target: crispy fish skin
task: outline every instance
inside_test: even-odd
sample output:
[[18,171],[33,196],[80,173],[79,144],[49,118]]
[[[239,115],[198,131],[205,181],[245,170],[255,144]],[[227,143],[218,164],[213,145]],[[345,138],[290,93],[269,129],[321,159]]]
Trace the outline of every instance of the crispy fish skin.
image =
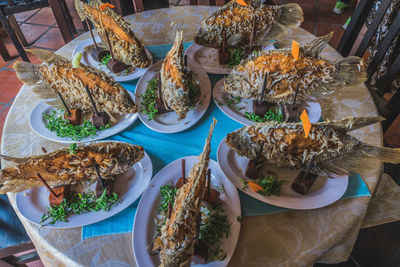
[[168,107],[176,112],[180,119],[184,119],[186,116],[186,114],[189,110],[190,103],[189,96],[189,91],[186,80],[187,76],[185,73],[183,59],[183,30],[177,31],[174,43],[171,49],[167,54],[164,60],[160,71],[161,77],[161,90],[163,99]]
[[104,44],[107,45],[107,35],[108,35],[112,48],[113,53],[116,59],[135,68],[144,68],[149,66],[151,62],[147,55],[144,47],[142,43],[130,28],[128,23],[119,15],[110,8],[106,8],[102,11],[98,8],[102,3],[101,1],[91,0],[89,5],[80,0],[75,0],[75,5],[82,20],[87,18],[94,24],[101,39]]
[[[37,56],[44,62],[39,65],[33,64],[26,62],[18,62],[14,63],[14,68],[19,79],[23,82],[29,85],[35,85],[34,92],[40,97],[44,99],[58,99],[57,92],[60,92],[69,108],[78,108],[84,111],[88,111],[92,110],[92,106],[85,89],[87,85],[95,101],[98,109],[105,111],[111,114],[127,114],[137,112],[137,107],[128,92],[112,78],[108,76],[103,72],[92,67],[81,64],[78,68],[73,68],[70,60],[46,50],[38,49],[28,49],[26,50]],[[62,108],[62,105],[59,100],[49,103]]]
[[5,168],[0,171],[0,194],[11,192],[18,192],[43,185],[37,177],[38,172],[51,187],[70,184],[76,184],[84,182],[94,182],[97,178],[94,166],[97,163],[101,175],[103,179],[114,179],[115,176],[126,172],[130,167],[144,157],[144,151],[143,147],[121,142],[103,142],[89,145],[80,145],[77,149],[75,154],[70,153],[69,149],[64,149],[36,156],[25,158],[14,158],[6,156],[2,156],[2,158],[16,163],[16,166]]
[[206,188],[206,177],[209,163],[211,147],[210,143],[216,120],[214,119],[212,124],[202,152],[199,157],[199,161],[194,165],[189,174],[188,180],[177,192],[175,199],[171,216],[161,228],[161,250],[160,252],[161,266],[166,267],[173,267],[178,266],[182,267],[191,265],[192,257],[194,253],[194,246],[196,241],[197,231],[198,217],[200,213],[201,201]]
[[333,34],[332,33],[318,38],[307,44],[300,49],[299,59],[297,60],[292,56],[290,49],[283,49],[267,51],[260,51],[251,55],[233,69],[223,84],[223,90],[232,96],[255,100],[261,98],[262,87],[265,75],[268,75],[267,85],[263,100],[268,102],[285,104],[292,103],[295,95],[297,84],[300,84],[297,98],[302,105],[307,101],[312,101],[311,97],[318,98],[333,94],[337,90],[349,86],[359,84],[365,81],[367,77],[364,64],[361,58],[355,57],[348,57],[333,63],[328,60],[319,57],[318,55],[326,45]]
[[231,47],[238,47],[236,46],[247,47],[249,44],[249,37],[252,31],[253,18],[256,17],[256,32],[253,41],[253,45],[258,46],[264,45],[268,40],[277,39],[288,34],[286,27],[292,28],[298,26],[303,20],[303,13],[301,7],[296,4],[289,4],[281,6],[268,6],[263,4],[258,0],[247,1],[249,6],[242,6],[233,0],[214,12],[209,18],[202,21],[201,26],[197,35],[194,40],[197,43],[204,46],[218,48],[222,46],[223,38],[222,33],[225,29],[226,35],[227,45]]
[[301,123],[279,123],[275,122],[259,123],[252,126],[246,126],[227,135],[226,144],[233,149],[236,153],[249,159],[254,159],[260,149],[262,143],[264,143],[262,150],[262,156],[265,161],[278,167],[290,167],[302,170],[306,170],[308,164],[313,157],[315,165],[310,171],[319,175],[325,175],[333,173],[340,175],[348,174],[349,171],[355,171],[358,167],[364,169],[368,169],[368,162],[377,162],[400,163],[400,149],[394,149],[366,144],[349,135],[347,132],[384,120],[382,117],[364,117],[359,118],[348,118],[338,121],[316,123],[312,125],[308,138],[305,138],[303,127]]

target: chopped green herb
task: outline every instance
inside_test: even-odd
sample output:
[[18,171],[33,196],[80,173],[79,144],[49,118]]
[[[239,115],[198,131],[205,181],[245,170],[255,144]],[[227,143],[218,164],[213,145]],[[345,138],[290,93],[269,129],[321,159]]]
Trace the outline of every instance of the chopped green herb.
[[254,113],[245,112],[244,117],[252,121],[257,122],[262,122],[273,121],[282,122],[283,120],[283,114],[280,112],[274,112],[270,110],[262,117]]
[[77,146],[77,145],[78,144],[74,143],[70,145],[69,148],[69,154],[76,154]]
[[101,59],[101,64],[105,66],[106,68],[108,63],[111,59],[112,58],[110,53],[109,53]]
[[105,188],[102,194],[98,199],[95,193],[91,191],[84,193],[76,193],[69,196],[69,198],[64,198],[60,205],[54,206],[49,207],[47,212],[42,216],[40,223],[42,223],[50,219],[49,224],[53,224],[59,221],[67,222],[70,215],[75,214],[80,214],[92,211],[98,211],[102,210],[108,212],[112,207],[118,203],[118,195],[114,192],[112,196],[107,196]]
[[238,178],[242,185],[242,190],[243,190],[247,188],[247,184],[245,180],[243,178],[239,177]]
[[241,100],[241,98],[239,97],[235,97],[228,95],[224,95],[223,97],[224,103],[226,106],[233,110],[239,111],[243,109],[245,107],[239,107],[238,104],[240,104]]
[[84,138],[91,137],[93,138],[96,135],[97,131],[96,127],[92,123],[91,121],[84,120],[83,125],[74,126],[67,120],[63,118],[64,110],[58,110],[60,111],[53,110],[50,114],[42,113],[42,115],[47,122],[46,127],[51,131],[55,132],[57,136],[62,137],[68,137],[75,141],[78,141]]
[[280,193],[281,185],[285,182],[287,182],[284,180],[278,181],[278,177],[275,175],[269,175],[263,178],[260,178],[256,180],[256,183],[262,187],[263,189],[262,191],[258,191],[259,194],[266,196],[275,195],[279,195]]
[[148,81],[148,85],[144,94],[138,96],[143,99],[142,103],[143,109],[144,107],[143,112],[147,115],[149,120],[153,120],[158,112],[158,110],[156,107],[156,103],[158,96],[158,85],[157,78],[154,78]]
[[228,49],[229,54],[230,56],[228,64],[227,64],[229,68],[233,68],[234,67],[240,63],[244,56],[244,48],[240,47],[236,48],[232,48]]
[[165,185],[160,187],[161,198],[160,211],[162,213],[167,213],[169,203],[174,204],[174,200],[176,195],[177,189],[171,185]]

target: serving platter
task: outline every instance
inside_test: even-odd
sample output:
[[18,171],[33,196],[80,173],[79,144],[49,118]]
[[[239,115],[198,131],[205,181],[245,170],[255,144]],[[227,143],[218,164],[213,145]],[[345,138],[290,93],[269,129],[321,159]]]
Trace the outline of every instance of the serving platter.
[[[232,70],[226,65],[221,65],[219,62],[219,57],[218,50],[215,48],[207,47],[194,43],[188,47],[185,53],[185,55],[193,60],[201,66],[207,73],[216,74],[227,74]],[[263,47],[263,50],[270,50],[274,49],[272,42]]]
[[[222,90],[222,85],[225,79],[225,77],[216,83],[213,90],[213,99],[218,108],[226,115],[232,119],[244,125],[253,125],[255,122],[248,119],[244,116],[246,111],[251,113],[253,110],[253,100],[244,99],[240,99],[240,103],[236,104],[236,109],[229,106],[225,104],[227,97],[228,99],[228,94]],[[322,112],[320,104],[317,102],[307,102],[306,110],[308,114],[311,123],[315,123],[319,121],[321,117]]]
[[[101,211],[70,215],[67,222],[58,221],[54,224],[43,223],[44,226],[52,228],[68,228],[84,226],[98,222],[109,218],[125,209],[137,200],[147,187],[152,176],[153,169],[151,159],[145,151],[144,153],[144,157],[138,162],[133,165],[126,173],[116,177],[116,181],[114,185],[114,192],[118,194],[120,202],[107,212]],[[16,201],[17,207],[21,214],[29,221],[36,224],[40,224],[42,216],[47,210],[49,206],[49,192],[43,185],[42,187],[32,188],[16,194]],[[90,189],[94,191],[96,183],[93,183],[89,188],[85,188],[85,190]]]
[[159,115],[157,115],[155,119],[149,120],[147,115],[143,111],[142,98],[139,96],[144,94],[148,85],[148,81],[156,77],[161,68],[163,60],[159,61],[150,67],[140,79],[137,85],[135,93],[135,102],[139,107],[138,115],[141,121],[149,128],[155,131],[163,133],[174,133],[183,131],[195,125],[202,117],[205,113],[210,103],[211,97],[211,84],[208,76],[201,66],[192,60],[188,59],[188,68],[195,73],[195,80],[200,86],[201,94],[199,103],[186,114],[186,118],[181,120],[175,112],[170,112]]
[[[73,140],[70,138],[57,136],[55,132],[50,131],[46,126],[46,119],[43,118],[43,113],[50,114],[55,108],[46,103],[50,100],[45,100],[36,105],[31,112],[29,121],[31,129],[37,134],[42,137],[48,140],[56,142],[65,144],[78,143],[84,143],[104,139],[111,136],[116,134],[124,130],[128,127],[137,119],[138,115],[137,113],[131,114],[126,114],[119,117],[117,123],[112,125],[110,128],[98,131],[94,137],[89,137],[81,139],[78,141]],[[132,98],[134,97],[133,93],[129,92]]]
[[[124,82],[129,81],[140,78],[145,72],[149,68],[135,68],[135,70],[131,72],[126,74],[122,72],[118,75],[111,72],[108,68],[97,61],[90,55],[90,52],[94,46],[92,39],[84,40],[76,46],[73,52],[73,57],[77,53],[82,53],[81,63],[86,65],[91,66],[104,72],[109,76],[113,77],[115,81],[120,82]],[[153,58],[150,52],[145,48],[147,56],[150,58],[150,65],[153,64]],[[95,40],[98,45],[102,42],[99,36],[95,36]]]
[[[186,177],[188,177],[189,171],[198,160],[198,156],[187,156],[170,163],[157,173],[151,181],[149,186],[144,193],[138,205],[137,212],[141,216],[136,216],[133,227],[133,232],[132,239],[135,258],[138,266],[160,266],[159,256],[149,252],[155,235],[156,225],[155,219],[158,215],[158,211],[160,203],[160,187],[169,184],[175,184],[181,175],[181,162],[184,158],[186,162]],[[223,188],[220,196],[223,206],[228,217],[228,220],[231,225],[229,237],[224,240],[221,247],[227,255],[223,261],[216,261],[205,264],[196,264],[192,263],[192,266],[227,266],[233,254],[238,240],[240,229],[240,224],[237,219],[241,214],[239,195],[236,189],[226,177],[220,168],[216,161],[210,160],[209,166],[212,175],[211,182],[213,186],[217,186]]]
[[245,173],[249,160],[240,156],[235,152],[225,143],[226,136],[219,145],[217,156],[219,165],[229,180],[240,190],[246,194],[263,202],[273,205],[286,208],[295,209],[315,209],[329,205],[340,199],[346,191],[348,184],[348,176],[339,176],[325,177],[319,176],[311,187],[309,192],[305,195],[300,194],[294,191],[291,187],[292,183],[299,171],[287,168],[277,168],[270,166],[263,166],[261,172],[273,171],[278,176],[278,180],[286,180],[281,186],[280,195],[264,196],[251,190],[250,188],[243,188],[243,184],[239,178],[247,179]]

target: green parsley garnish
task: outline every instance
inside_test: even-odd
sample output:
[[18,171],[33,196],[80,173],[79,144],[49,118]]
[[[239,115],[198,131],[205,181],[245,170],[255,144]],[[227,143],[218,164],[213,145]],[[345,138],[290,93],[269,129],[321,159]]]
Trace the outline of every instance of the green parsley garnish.
[[227,64],[229,68],[233,68],[234,67],[240,63],[244,56],[244,48],[240,47],[236,48],[232,48],[228,49],[229,54],[230,56],[228,64]]
[[97,198],[95,193],[91,191],[84,193],[79,193],[71,194],[69,198],[64,198],[60,205],[54,206],[49,207],[47,212],[42,216],[40,223],[46,222],[49,218],[51,220],[49,224],[53,224],[59,221],[68,222],[68,217],[73,214],[80,214],[93,211],[98,211],[102,210],[108,212],[112,207],[118,203],[118,195],[114,192],[112,196],[107,196],[105,189],[100,197]]
[[110,53],[109,53],[101,59],[101,64],[105,66],[106,68],[108,63],[111,59],[112,58]]
[[174,200],[176,195],[177,189],[171,185],[165,185],[160,187],[161,198],[160,211],[162,213],[166,214],[168,210],[168,207],[169,203],[174,204]]
[[279,195],[281,187],[281,185],[285,182],[287,182],[284,180],[278,181],[278,177],[275,175],[269,175],[265,177],[257,179],[258,180],[254,181],[264,189],[262,191],[258,191],[259,194],[266,196],[275,195]]
[[243,109],[245,107],[239,107],[238,104],[240,104],[241,100],[241,98],[239,97],[235,97],[228,95],[224,95],[223,97],[224,103],[226,106],[233,110],[239,111]]
[[77,145],[78,144],[74,143],[70,145],[69,148],[69,154],[76,154]]
[[238,178],[242,185],[242,190],[243,190],[247,188],[247,184],[246,180],[240,177],[238,177]]
[[[49,114],[44,112],[42,115],[47,122],[46,127],[51,131],[55,132],[57,136],[62,137],[68,137],[75,141],[78,141],[84,138],[91,137],[93,138],[96,135],[97,131],[96,127],[92,123],[92,122],[85,119],[83,125],[73,126],[68,120],[63,118],[64,111],[63,109],[58,111],[54,110]],[[107,129],[112,126],[109,124],[99,130]]]
[[158,109],[156,109],[156,101],[158,97],[158,85],[157,78],[154,78],[150,80],[149,79],[147,88],[144,94],[138,96],[143,99],[142,103],[143,109],[144,107],[143,112],[147,115],[149,120],[153,120],[158,112]]
[[245,118],[255,122],[262,122],[273,121],[282,122],[283,120],[283,114],[280,112],[274,112],[270,110],[262,117],[254,113],[250,113],[246,111],[244,115]]

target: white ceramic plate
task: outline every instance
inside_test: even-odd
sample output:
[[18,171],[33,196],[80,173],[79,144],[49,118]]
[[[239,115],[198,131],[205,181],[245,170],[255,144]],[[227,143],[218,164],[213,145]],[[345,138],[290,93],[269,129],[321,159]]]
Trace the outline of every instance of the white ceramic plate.
[[[185,53],[186,55],[197,63],[202,66],[207,73],[218,74],[227,74],[232,70],[226,66],[228,65],[220,65],[219,62],[218,50],[210,47],[205,47],[194,43],[188,47]],[[273,43],[264,46],[262,50],[269,50],[274,49]]]
[[[67,228],[78,227],[95,223],[106,219],[120,212],[128,207],[137,200],[147,187],[152,176],[153,169],[151,159],[145,151],[145,155],[140,161],[135,164],[124,174],[117,177],[114,186],[114,192],[118,194],[121,202],[115,206],[108,212],[101,211],[95,212],[90,212],[77,215],[72,215],[68,218],[68,222],[63,222],[59,221],[52,225],[47,223],[45,226],[53,228]],[[49,200],[48,202],[49,192],[44,186],[17,193],[16,197],[17,207],[23,216],[32,223],[40,224],[41,218],[49,206]],[[89,187],[94,190],[96,182]]]
[[[245,112],[253,112],[253,100],[241,99],[241,102],[236,105],[241,110],[236,110],[232,109],[226,105],[224,99],[227,95],[222,89],[222,85],[225,79],[225,77],[215,84],[213,91],[213,98],[215,103],[219,109],[229,117],[234,120],[244,125],[252,125],[256,122],[246,119],[244,116]],[[315,123],[318,122],[321,116],[321,105],[317,102],[307,102],[307,106],[306,109],[311,123]]]
[[170,112],[159,115],[158,114],[154,120],[149,120],[147,115],[142,112],[143,107],[141,103],[143,99],[138,96],[144,94],[148,85],[148,81],[157,76],[157,73],[161,68],[163,60],[159,61],[150,67],[140,79],[137,85],[135,93],[135,102],[139,108],[138,114],[141,121],[149,128],[155,131],[163,133],[174,133],[183,131],[191,127],[199,121],[206,111],[210,103],[211,95],[211,84],[207,73],[196,63],[192,60],[188,59],[188,68],[195,72],[195,79],[201,87],[201,91],[200,102],[186,114],[186,118],[181,120],[175,112]]
[[[160,262],[158,255],[150,255],[148,249],[153,242],[156,226],[155,219],[158,214],[160,199],[160,186],[166,185],[170,183],[174,185],[181,175],[181,160],[185,158],[186,164],[186,177],[188,177],[189,171],[198,160],[198,156],[189,156],[176,160],[169,164],[157,173],[144,193],[138,206],[137,214],[141,216],[136,216],[133,228],[133,248],[136,261],[139,266],[158,266]],[[238,193],[236,189],[232,184],[225,176],[215,161],[210,160],[209,168],[211,168],[212,181],[212,185],[217,186],[223,186],[224,190],[221,192],[220,199],[226,212],[231,227],[229,237],[223,241],[223,245],[221,247],[227,255],[224,261],[216,261],[203,265],[195,265],[198,266],[227,266],[233,254],[238,240],[240,229],[240,224],[236,218],[241,215],[240,202]]]
[[[109,76],[113,77],[117,82],[123,82],[133,80],[141,77],[145,72],[149,68],[135,68],[134,71],[127,74],[121,73],[119,76],[109,71],[110,70],[99,62],[93,59],[90,55],[90,50],[94,45],[91,38],[83,41],[77,46],[75,48],[73,52],[73,57],[78,52],[82,53],[81,63],[87,65],[91,66],[104,72]],[[153,64],[153,59],[151,53],[145,48],[147,56],[150,58],[150,65]],[[95,39],[97,44],[100,44],[102,42],[99,36],[96,36]]]
[[[97,133],[93,138],[89,137],[82,139],[78,141],[75,141],[70,138],[62,137],[57,136],[55,132],[53,132],[46,128],[46,121],[43,117],[41,113],[46,112],[47,114],[56,109],[46,103],[48,100],[39,103],[32,111],[30,115],[30,125],[32,130],[40,136],[48,140],[60,143],[68,144],[73,143],[82,143],[104,139],[108,137],[116,134],[124,130],[128,127],[137,119],[138,115],[137,113],[123,115],[119,118],[118,123],[107,129],[99,131]],[[133,99],[134,95],[130,92],[129,93]]]
[[230,181],[240,190],[250,196],[266,203],[281,207],[293,209],[314,209],[326,206],[335,202],[341,198],[347,189],[348,183],[348,176],[326,177],[319,176],[311,187],[309,192],[305,195],[300,194],[291,189],[291,185],[299,171],[297,170],[286,168],[278,168],[263,166],[262,171],[263,172],[270,170],[276,173],[279,180],[284,180],[288,181],[281,185],[281,191],[279,196],[264,196],[255,192],[248,188],[242,189],[243,186],[238,177],[245,178],[245,172],[249,159],[240,156],[225,143],[226,137],[220,143],[217,154],[218,162],[221,168]]

